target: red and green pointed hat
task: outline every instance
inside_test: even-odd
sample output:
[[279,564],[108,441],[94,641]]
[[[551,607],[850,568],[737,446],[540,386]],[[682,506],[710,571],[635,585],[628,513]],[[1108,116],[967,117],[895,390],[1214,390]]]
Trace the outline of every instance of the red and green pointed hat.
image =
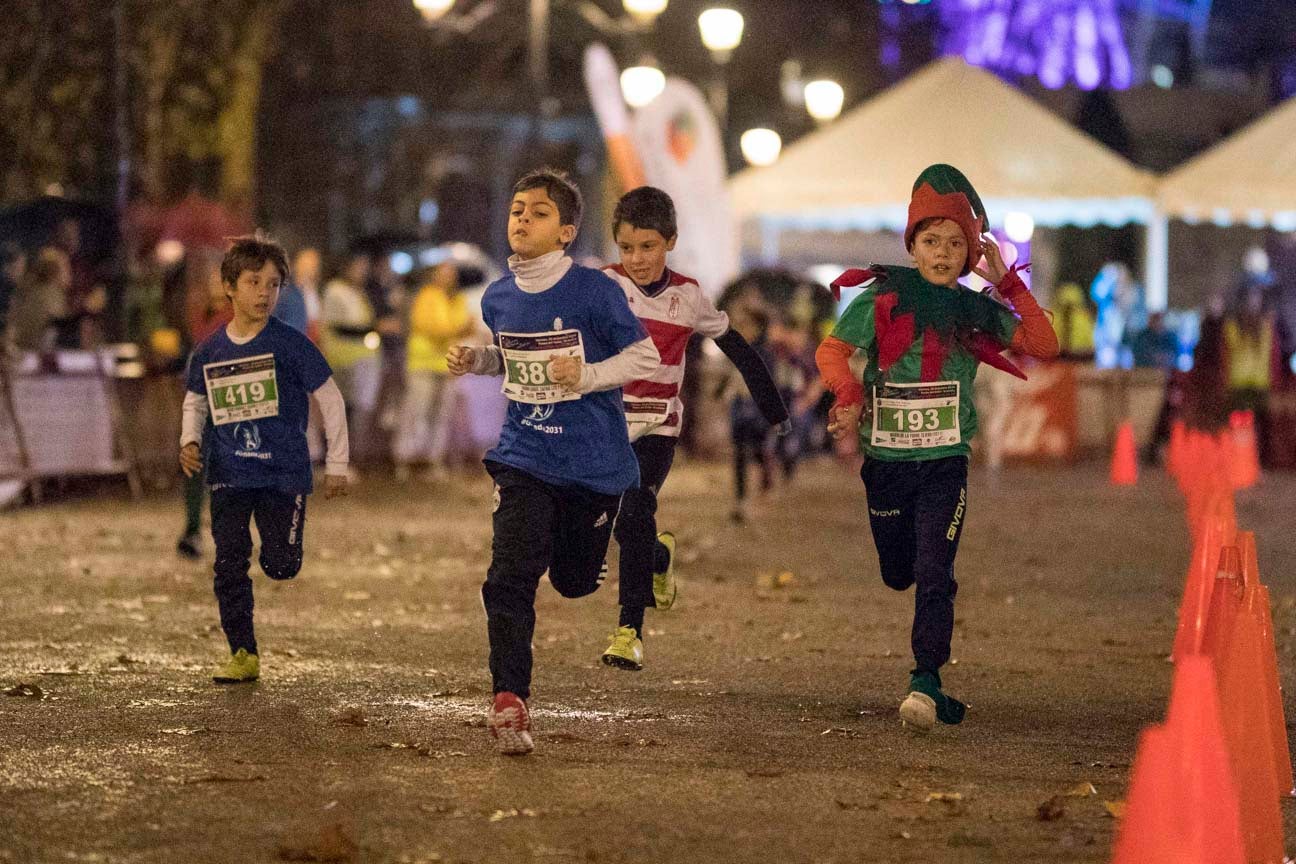
[[904,238],[906,249],[911,251],[918,223],[926,219],[935,218],[949,219],[959,225],[968,242],[969,256],[960,275],[966,275],[977,262],[981,236],[988,224],[984,207],[976,191],[962,172],[948,164],[934,164],[925,169],[914,183]]

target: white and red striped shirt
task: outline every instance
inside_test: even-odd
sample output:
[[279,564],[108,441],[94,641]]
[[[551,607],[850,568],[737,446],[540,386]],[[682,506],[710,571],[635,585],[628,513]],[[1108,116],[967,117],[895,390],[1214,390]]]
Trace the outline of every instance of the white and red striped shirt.
[[694,279],[667,270],[659,286],[639,287],[620,264],[607,266],[602,270],[622,287],[632,310],[645,327],[660,356],[660,365],[650,376],[627,383],[623,388],[623,399],[630,440],[635,440],[647,434],[679,436],[683,406],[679,395],[685,372],[685,353],[690,336],[695,332],[712,339],[722,336],[729,328],[728,314],[718,310]]

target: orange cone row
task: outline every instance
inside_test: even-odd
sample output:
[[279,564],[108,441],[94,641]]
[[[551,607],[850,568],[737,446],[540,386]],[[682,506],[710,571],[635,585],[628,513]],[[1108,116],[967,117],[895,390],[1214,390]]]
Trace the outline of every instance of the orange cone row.
[[1253,532],[1237,530],[1232,490],[1259,476],[1246,465],[1239,474],[1237,453],[1226,452],[1220,439],[1181,430],[1173,432],[1168,465],[1183,489],[1193,524],[1193,547],[1172,655],[1175,671],[1166,722],[1143,731],[1135,756],[1126,809],[1113,852],[1113,864],[1280,864],[1285,860],[1280,797],[1296,795],[1277,665],[1269,592],[1260,580]]

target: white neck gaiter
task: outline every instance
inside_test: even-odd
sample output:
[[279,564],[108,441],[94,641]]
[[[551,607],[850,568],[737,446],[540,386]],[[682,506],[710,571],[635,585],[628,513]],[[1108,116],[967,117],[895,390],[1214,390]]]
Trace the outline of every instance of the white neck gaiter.
[[557,250],[526,261],[517,255],[510,256],[508,260],[509,268],[515,276],[518,287],[526,293],[539,293],[549,289],[566,274],[573,262],[562,250]]

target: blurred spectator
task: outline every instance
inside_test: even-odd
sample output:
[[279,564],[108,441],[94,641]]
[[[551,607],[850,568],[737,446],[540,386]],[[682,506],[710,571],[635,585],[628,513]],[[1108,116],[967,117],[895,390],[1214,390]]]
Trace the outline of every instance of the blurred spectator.
[[354,252],[346,261],[341,272],[326,284],[322,300],[321,348],[346,401],[353,460],[365,451],[365,435],[374,406],[377,387],[377,345],[368,339],[375,325],[374,309],[364,291],[371,265],[367,254]]
[[1185,381],[1183,399],[1183,419],[1189,428],[1214,434],[1227,426],[1229,412],[1224,339],[1223,304],[1221,296],[1212,297],[1201,322],[1199,338],[1193,353],[1193,365]]
[[1066,359],[1093,360],[1095,322],[1081,287],[1073,283],[1066,283],[1058,289],[1053,306],[1053,325],[1058,337],[1061,357]]
[[1274,317],[1265,307],[1265,292],[1262,285],[1256,284],[1249,287],[1241,299],[1241,306],[1226,318],[1223,324],[1223,336],[1227,367],[1228,402],[1231,411],[1251,411],[1254,415],[1258,449],[1262,466],[1268,465],[1268,400],[1278,352]]
[[[406,336],[405,329],[409,292],[403,280],[392,268],[390,254],[377,254],[372,260],[367,292],[376,314],[375,329],[380,339],[378,384],[375,407],[367,437],[375,447],[381,439],[394,437],[398,423],[405,373]],[[389,455],[390,447],[381,449]]]
[[445,263],[419,274],[423,283],[411,304],[408,329],[405,384],[398,431],[393,451],[397,480],[408,480],[411,464],[421,460],[428,461],[428,480],[441,479],[445,474],[452,404],[448,387],[450,383],[446,354],[453,343],[470,335],[475,327],[466,302],[459,290],[457,271],[451,263]]
[[305,247],[298,252],[293,261],[291,274],[293,282],[300,290],[305,304],[306,314],[306,322],[305,333],[317,346],[320,341],[320,322],[322,311],[321,288],[322,259],[318,250],[312,247]]
[[1134,366],[1138,368],[1158,368],[1168,372],[1175,368],[1178,354],[1178,339],[1175,333],[1166,329],[1164,312],[1157,311],[1149,315],[1146,327],[1133,336],[1131,347]]
[[[735,498],[730,520],[742,524],[750,517],[748,501],[748,467],[754,463],[759,471],[761,496],[767,494],[773,487],[773,455],[771,445],[772,429],[736,371],[731,369],[721,383],[721,395],[728,395],[730,402],[730,428],[735,484],[734,488]],[[753,295],[745,292],[730,305],[729,314],[732,327],[744,337],[769,368],[775,368],[775,360],[768,341],[770,317],[758,292]]]
[[812,332],[814,320],[794,304],[789,310],[791,316],[787,321],[776,315],[770,327],[769,342],[775,364],[771,370],[784,402],[789,407],[790,433],[776,439],[775,448],[786,481],[791,480],[803,455],[807,452],[815,423],[815,410],[824,392],[814,359],[818,341]]
[[23,280],[27,267],[27,256],[22,248],[12,243],[0,244],[0,348],[5,343],[9,317],[8,313],[14,301],[19,285]]
[[66,254],[56,247],[45,247],[39,251],[20,283],[12,306],[10,336],[12,343],[21,350],[46,352],[54,349],[58,334],[58,323],[67,317],[67,300],[71,279],[71,270]]

